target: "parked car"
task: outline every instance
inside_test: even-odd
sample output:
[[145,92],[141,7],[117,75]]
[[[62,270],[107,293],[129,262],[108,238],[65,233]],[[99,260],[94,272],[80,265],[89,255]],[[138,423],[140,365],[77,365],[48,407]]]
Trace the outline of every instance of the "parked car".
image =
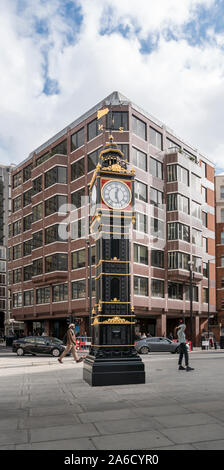
[[64,350],[66,346],[64,345],[62,341],[56,338],[44,336],[45,337],[31,336],[27,337],[21,338],[13,341],[12,346],[12,351],[18,354],[18,356],[22,356],[25,354],[30,354],[34,355],[41,354],[49,354],[57,358]]
[[[162,352],[179,353],[179,348],[180,344],[179,342],[175,342],[165,337],[148,337],[143,339],[136,342],[135,347],[138,353],[143,354],[147,354],[150,352]],[[189,351],[189,347],[187,344],[188,349]]]

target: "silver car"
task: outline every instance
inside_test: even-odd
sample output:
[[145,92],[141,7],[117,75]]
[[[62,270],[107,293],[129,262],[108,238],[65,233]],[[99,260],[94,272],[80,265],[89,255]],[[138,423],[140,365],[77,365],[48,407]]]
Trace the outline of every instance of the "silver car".
[[[147,354],[150,352],[162,352],[179,353],[179,349],[180,343],[178,342],[171,341],[171,340],[165,337],[147,337],[136,342],[135,347],[138,353],[143,354]],[[189,346],[187,345],[188,350],[189,350]]]

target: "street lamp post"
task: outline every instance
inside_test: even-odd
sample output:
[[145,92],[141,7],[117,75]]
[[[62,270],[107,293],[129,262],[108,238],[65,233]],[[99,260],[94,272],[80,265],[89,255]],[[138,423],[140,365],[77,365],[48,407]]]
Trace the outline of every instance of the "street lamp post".
[[191,350],[193,350],[193,265],[194,265],[193,261],[189,261],[188,264],[189,264],[190,274],[190,336],[191,346]]
[[87,247],[88,251],[88,256],[89,272],[89,276],[88,280],[89,282],[88,286],[89,302],[89,333],[90,337],[92,337],[91,330],[91,324],[92,306],[92,261],[91,244],[89,240],[86,240]]

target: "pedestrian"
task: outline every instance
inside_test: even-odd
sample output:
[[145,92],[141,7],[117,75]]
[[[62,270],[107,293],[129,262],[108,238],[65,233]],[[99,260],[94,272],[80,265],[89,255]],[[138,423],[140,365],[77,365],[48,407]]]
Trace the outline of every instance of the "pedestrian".
[[170,331],[168,338],[169,339],[172,341],[173,341],[173,336],[171,332]]
[[146,335],[144,331],[141,336],[141,340],[146,338]]
[[[178,340],[180,344],[179,348],[180,350],[178,365],[179,365],[179,370],[184,370],[188,371],[195,370],[189,366],[189,357],[186,342],[186,337],[185,332],[186,326],[185,324],[181,324],[177,329],[177,332]],[[183,355],[185,358],[185,364],[186,368],[185,369],[182,365]]]
[[41,336],[43,337],[44,336],[48,336],[46,332],[44,330]]
[[59,362],[62,363],[62,360],[65,355],[69,352],[71,351],[74,359],[77,363],[82,361],[85,358],[83,357],[79,358],[76,349],[76,338],[74,330],[75,326],[73,323],[69,325],[67,332],[67,342],[65,350],[63,352],[58,359]]

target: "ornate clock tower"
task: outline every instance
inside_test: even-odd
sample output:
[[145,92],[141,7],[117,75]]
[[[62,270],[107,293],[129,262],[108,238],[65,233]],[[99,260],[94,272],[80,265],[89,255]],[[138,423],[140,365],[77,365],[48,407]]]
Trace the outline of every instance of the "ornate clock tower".
[[129,237],[130,224],[134,221],[134,170],[128,170],[123,153],[118,149],[111,136],[110,141],[104,148],[100,154],[99,161],[90,184],[90,230],[96,241],[96,272],[95,276],[96,290],[96,302],[95,307],[92,311],[92,345],[89,355],[85,358],[83,377],[86,382],[93,386],[140,383],[145,383],[145,377],[144,366],[134,347],[134,330],[135,318],[134,309],[130,301]]

